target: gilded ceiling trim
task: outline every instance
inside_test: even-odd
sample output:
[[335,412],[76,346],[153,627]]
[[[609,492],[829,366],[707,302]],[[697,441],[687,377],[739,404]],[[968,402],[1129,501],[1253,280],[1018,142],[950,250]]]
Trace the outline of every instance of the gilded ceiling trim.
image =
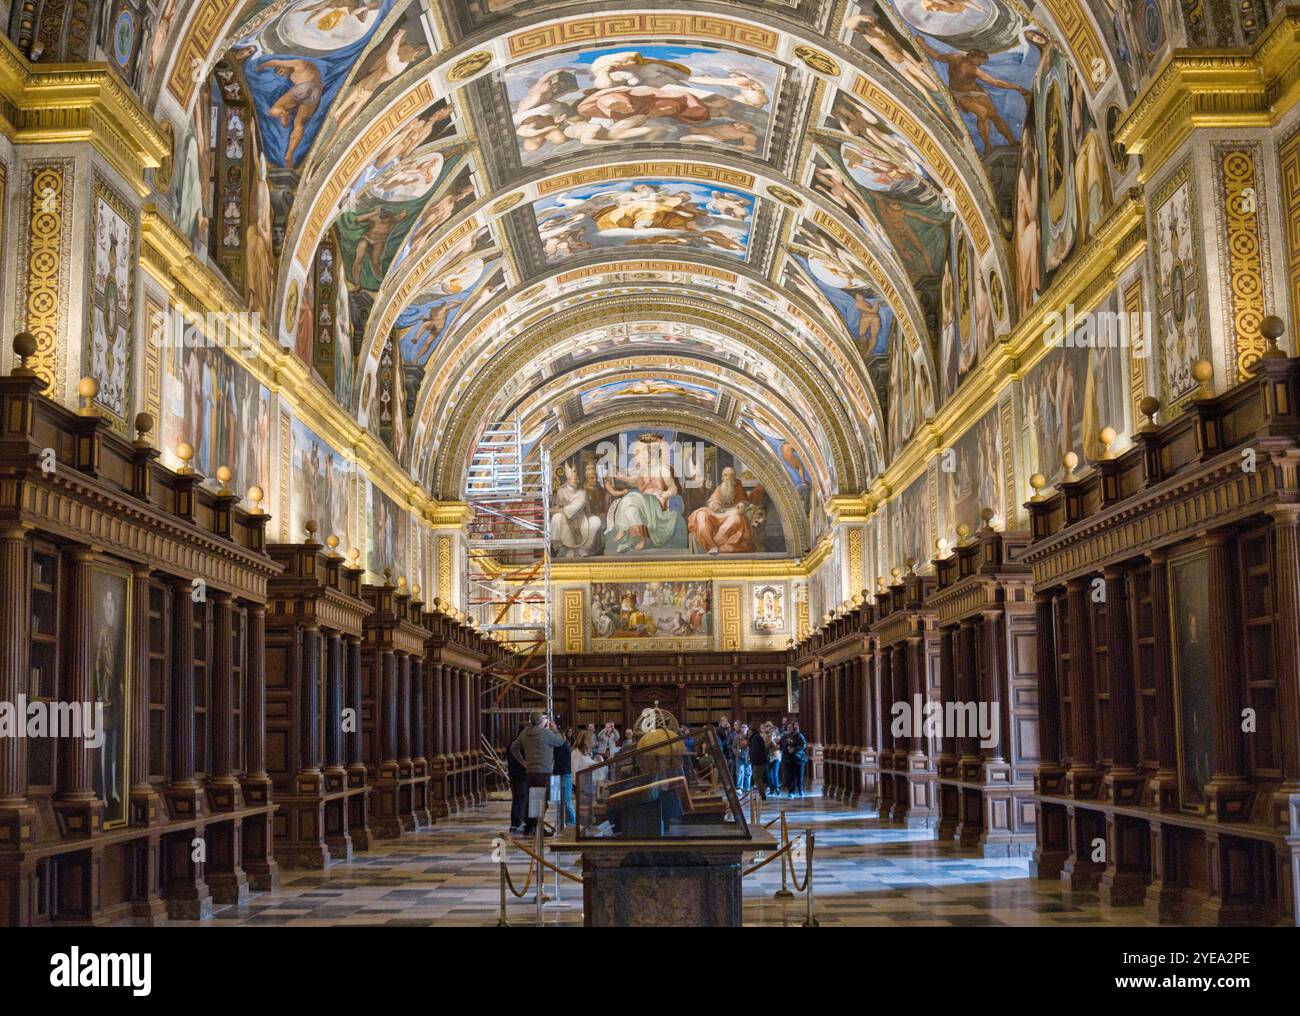
[[528,57],[552,50],[582,44],[588,45],[607,40],[633,38],[686,38],[718,44],[730,44],[775,56],[782,37],[776,30],[711,14],[612,12],[601,16],[552,22],[519,31],[507,37],[506,46],[510,58]]

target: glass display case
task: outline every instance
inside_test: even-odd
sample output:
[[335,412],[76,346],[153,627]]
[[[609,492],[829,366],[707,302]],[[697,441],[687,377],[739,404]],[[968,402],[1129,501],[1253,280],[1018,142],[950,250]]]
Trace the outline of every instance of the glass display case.
[[577,814],[575,841],[730,839],[740,841],[752,838],[733,780],[714,733],[710,728],[685,736],[675,730],[663,727],[646,731],[608,759],[574,773]]

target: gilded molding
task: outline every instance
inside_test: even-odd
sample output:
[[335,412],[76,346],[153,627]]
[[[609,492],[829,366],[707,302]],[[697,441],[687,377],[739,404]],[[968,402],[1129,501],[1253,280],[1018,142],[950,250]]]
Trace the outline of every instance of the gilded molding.
[[142,198],[152,191],[145,179],[145,170],[157,167],[171,152],[170,142],[156,121],[150,116],[133,93],[105,64],[54,65],[48,69],[28,62],[8,38],[0,34],[0,98],[5,104],[0,119],[0,131],[16,144],[90,143],[122,176]]
[[1300,7],[1288,6],[1282,16],[1275,18],[1249,51],[1220,49],[1180,50],[1170,55],[1117,124],[1114,139],[1132,155],[1143,156],[1142,180],[1151,178],[1196,128],[1263,128],[1273,125],[1300,100]]

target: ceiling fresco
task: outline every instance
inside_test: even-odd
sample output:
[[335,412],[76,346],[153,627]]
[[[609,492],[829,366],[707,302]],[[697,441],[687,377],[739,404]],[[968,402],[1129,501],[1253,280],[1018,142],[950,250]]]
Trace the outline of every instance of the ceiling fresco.
[[177,131],[177,166],[165,211],[214,258],[222,207],[205,188],[229,142],[218,113],[235,109],[251,186],[247,261],[230,260],[232,282],[272,313],[278,339],[320,370],[321,320],[343,347],[327,371],[334,392],[437,497],[458,497],[477,436],[491,420],[521,413],[534,446],[558,448],[601,422],[700,435],[763,481],[790,553],[817,530],[810,517],[835,494],[861,492],[963,383],[1100,223],[1139,166],[1110,142],[1108,111],[1131,100],[1169,45],[1168,11],[1159,0],[839,0],[729,1],[696,6],[530,0],[199,0],[172,12],[172,46],[151,46],[142,89]]

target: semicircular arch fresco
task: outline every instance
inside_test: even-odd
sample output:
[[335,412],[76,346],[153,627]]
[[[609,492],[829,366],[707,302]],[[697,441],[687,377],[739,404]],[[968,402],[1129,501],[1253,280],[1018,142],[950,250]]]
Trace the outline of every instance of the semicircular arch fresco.
[[[176,153],[160,206],[333,393],[435,497],[459,496],[467,451],[488,422],[507,413],[552,420],[558,442],[636,400],[697,415],[736,440],[708,439],[748,467],[797,459],[816,502],[864,490],[960,387],[1093,233],[1137,166],[1111,143],[1115,112],[1132,100],[1168,44],[1160,5],[1076,0],[853,1],[609,6],[526,0],[200,0],[162,5],[137,85],[173,132]],[[714,404],[690,397],[691,385],[714,392]],[[778,469],[769,484],[795,483]]]

